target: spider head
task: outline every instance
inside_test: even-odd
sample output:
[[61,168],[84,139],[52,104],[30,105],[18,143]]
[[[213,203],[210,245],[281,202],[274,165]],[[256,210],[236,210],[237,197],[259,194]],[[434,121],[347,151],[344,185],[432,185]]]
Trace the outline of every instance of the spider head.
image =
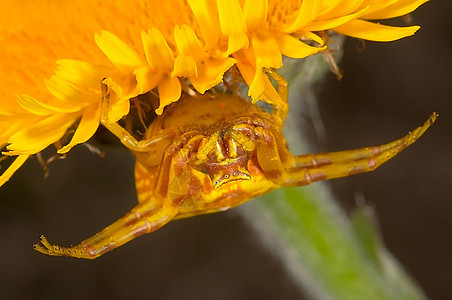
[[241,180],[248,180],[252,178],[248,170],[248,163],[250,159],[250,154],[239,147],[236,147],[233,155],[227,155],[231,153],[224,152],[212,151],[197,167],[198,170],[207,175],[208,175],[212,183],[213,188],[216,189],[229,182]]
[[243,145],[235,140],[231,135],[229,129],[218,131],[211,134],[209,138],[204,139],[198,147],[197,158],[197,162],[194,164],[196,169],[209,176],[213,188],[217,189],[223,185],[232,181],[247,180],[251,179],[251,176],[248,170],[248,165],[252,152],[245,150]]
[[251,176],[246,168],[246,167],[238,165],[232,163],[226,167],[220,168],[214,173],[208,175],[211,179],[213,188],[216,189],[225,184],[232,181],[247,180],[251,179]]
[[211,178],[213,188],[216,189],[225,184],[229,182],[241,180],[247,180],[251,179],[251,175],[247,169],[247,164],[249,159],[247,155],[243,155],[236,158],[230,159],[226,159],[220,162],[215,162],[207,163],[205,167],[205,173]]

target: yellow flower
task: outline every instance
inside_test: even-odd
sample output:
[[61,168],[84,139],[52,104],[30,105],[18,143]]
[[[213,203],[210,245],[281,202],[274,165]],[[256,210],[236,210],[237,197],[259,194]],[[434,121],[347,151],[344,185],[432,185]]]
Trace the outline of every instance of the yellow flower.
[[250,87],[249,94],[253,101],[263,100],[274,105],[284,105],[263,70],[282,67],[282,57],[303,58],[321,51],[327,47],[319,32],[329,30],[360,38],[379,41],[390,41],[411,35],[420,27],[414,26],[400,28],[381,25],[368,20],[392,18],[411,12],[427,0],[221,0],[180,0],[162,1],[150,0],[54,1],[50,0],[34,1],[3,0],[0,7],[5,13],[0,21],[0,64],[2,71],[0,75],[0,147],[6,147],[5,155],[18,155],[17,159],[0,178],[0,185],[8,179],[28,157],[61,140],[70,128],[75,129],[70,142],[57,151],[64,154],[77,144],[85,142],[94,134],[100,122],[101,110],[101,82],[107,84],[113,92],[107,111],[109,121],[116,122],[129,113],[131,98],[152,90],[158,93],[160,103],[155,113],[161,114],[166,106],[180,98],[186,83],[198,92],[203,93],[222,82],[225,73],[236,64],[242,78]]
[[392,18],[405,15],[413,11],[428,0],[366,0],[368,1],[363,1],[360,7],[364,10],[362,15],[358,18],[350,21],[332,29],[337,32],[346,35],[363,39],[375,41],[391,41],[412,35],[420,28],[419,26],[399,27],[380,25],[382,24],[366,21],[369,20],[375,20]]

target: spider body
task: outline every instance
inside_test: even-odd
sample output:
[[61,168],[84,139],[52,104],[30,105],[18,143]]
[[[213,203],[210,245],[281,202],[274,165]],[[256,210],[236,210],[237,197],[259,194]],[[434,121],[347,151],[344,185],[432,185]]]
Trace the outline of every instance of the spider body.
[[[136,156],[135,170],[138,205],[121,218],[95,235],[72,247],[67,248],[50,244],[45,237],[41,235],[41,243],[34,246],[39,252],[50,255],[93,259],[143,234],[155,231],[174,219],[225,210],[282,186],[297,186],[306,185],[316,181],[341,177],[373,170],[400,152],[422,135],[437,117],[435,113],[421,126],[402,138],[384,145],[353,150],[320,154],[311,154],[295,156],[289,152],[282,131],[287,105],[274,106],[271,114],[239,97],[223,94],[212,98],[205,96],[186,96],[165,109],[163,114],[155,119],[149,127],[143,140],[139,141],[116,123],[109,122],[105,112],[102,117],[102,123],[123,142]],[[287,95],[286,84],[273,72],[269,73],[277,81],[281,98],[285,104]],[[103,85],[103,104],[107,106],[110,95],[107,87]],[[109,111],[104,107],[103,112]]]
[[[172,142],[163,143],[159,153],[135,152],[137,159],[135,170],[137,193],[140,204],[151,199],[157,185],[163,187],[159,199],[163,199],[168,187],[173,184],[181,186],[187,185],[186,189],[175,201],[180,201],[181,205],[175,218],[179,218],[228,209],[280,186],[267,179],[257,155],[258,141],[273,144],[281,143],[283,139],[279,129],[270,115],[248,101],[232,96],[225,96],[221,98],[185,98],[154,120],[146,134],[146,138],[163,135],[176,129],[179,137]],[[157,179],[166,167],[170,173],[157,184]],[[192,120],[181,119],[180,115],[188,115]],[[159,156],[159,161],[152,159]],[[164,160],[165,156],[173,159]]]

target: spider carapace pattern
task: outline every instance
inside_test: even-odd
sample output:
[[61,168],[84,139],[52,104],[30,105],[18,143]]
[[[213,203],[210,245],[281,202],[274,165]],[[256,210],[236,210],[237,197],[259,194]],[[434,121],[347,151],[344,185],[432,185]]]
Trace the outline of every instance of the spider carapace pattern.
[[[172,220],[208,213],[226,210],[265,193],[283,186],[302,186],[317,181],[341,177],[373,170],[396,155],[419,138],[436,119],[437,114],[433,113],[425,123],[402,138],[384,145],[339,152],[293,156],[289,151],[282,133],[282,129],[287,111],[287,85],[284,79],[274,72],[268,72],[278,84],[278,94],[284,101],[274,106],[270,114],[249,101],[236,96],[222,94],[214,96],[186,96],[170,106],[151,123],[143,139],[139,141],[117,123],[110,123],[105,113],[102,117],[102,124],[117,136],[136,156],[135,173],[138,205],[120,219],[93,236],[72,247],[62,247],[50,244],[43,235],[34,247],[37,251],[50,255],[93,259],[141,235],[155,231]],[[110,94],[107,87],[103,85],[104,113]]]

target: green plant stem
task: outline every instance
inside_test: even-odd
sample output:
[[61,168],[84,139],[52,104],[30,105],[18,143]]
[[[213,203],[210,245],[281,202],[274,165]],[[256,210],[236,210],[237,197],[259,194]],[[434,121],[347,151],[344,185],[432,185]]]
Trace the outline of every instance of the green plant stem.
[[[352,215],[353,223],[330,194],[327,183],[315,183],[308,187],[280,189],[241,206],[239,210],[256,230],[266,247],[280,258],[308,298],[317,299],[379,299],[426,299],[422,292],[385,248],[366,210],[361,209]],[[295,154],[306,153],[310,150],[300,138],[300,124],[297,120],[302,113],[316,105],[313,87],[329,71],[320,54],[304,61],[303,67],[286,62],[290,66],[283,71],[291,86],[290,93],[302,99],[290,99],[291,115],[286,124],[285,131],[290,149]],[[321,129],[321,124],[313,125]]]

